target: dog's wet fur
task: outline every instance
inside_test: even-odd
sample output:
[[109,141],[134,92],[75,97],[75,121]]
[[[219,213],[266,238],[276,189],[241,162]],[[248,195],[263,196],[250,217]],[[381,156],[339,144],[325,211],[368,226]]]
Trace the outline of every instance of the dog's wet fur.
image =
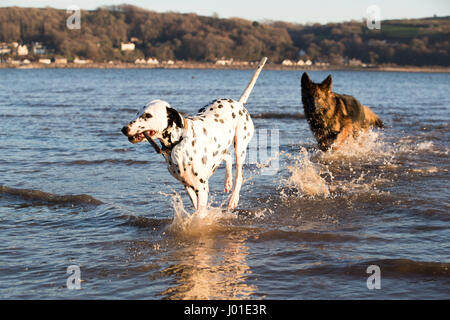
[[[147,140],[147,137],[161,143],[161,152],[167,162],[169,173],[184,185],[190,197],[195,208],[206,208],[209,190],[208,180],[224,160],[226,164],[225,191],[229,192],[233,190],[228,204],[228,209],[233,209],[238,205],[240,188],[243,182],[242,167],[245,161],[247,147],[253,135],[254,127],[249,113],[241,102],[226,98],[214,100],[199,110],[195,116],[189,116],[173,109],[168,102],[160,100],[154,100],[150,102],[137,114],[137,118],[122,128],[122,133],[128,137],[129,142],[135,144]],[[229,149],[233,144],[236,162],[236,175],[233,189],[232,171],[232,159]]]
[[350,95],[340,94],[332,92],[332,78],[330,74],[321,84],[313,83],[306,72],[302,74],[301,85],[302,101],[306,118],[315,137],[318,143],[319,148],[323,151],[327,151],[331,146],[338,147],[350,136],[356,137],[362,130],[367,130],[372,127],[384,128],[384,124],[376,114],[371,111],[368,107],[361,104],[357,99]]

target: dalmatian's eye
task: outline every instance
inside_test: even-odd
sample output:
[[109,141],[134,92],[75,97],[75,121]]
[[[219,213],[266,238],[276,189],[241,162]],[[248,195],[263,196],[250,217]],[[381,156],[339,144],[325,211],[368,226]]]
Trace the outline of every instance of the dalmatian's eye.
[[143,119],[145,120],[153,117],[152,116],[150,113],[144,113],[142,116]]

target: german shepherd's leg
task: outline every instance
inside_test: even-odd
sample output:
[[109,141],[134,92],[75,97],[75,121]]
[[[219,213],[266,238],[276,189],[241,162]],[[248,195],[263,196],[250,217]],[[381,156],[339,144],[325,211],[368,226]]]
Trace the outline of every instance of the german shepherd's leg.
[[353,132],[354,131],[352,123],[350,119],[349,121],[347,121],[338,135],[334,144],[335,148],[334,147],[335,150],[340,147],[342,146],[345,141]]

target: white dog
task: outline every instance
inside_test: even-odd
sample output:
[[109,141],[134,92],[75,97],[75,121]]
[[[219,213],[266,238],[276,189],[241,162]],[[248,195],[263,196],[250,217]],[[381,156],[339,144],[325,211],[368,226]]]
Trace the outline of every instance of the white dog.
[[[161,100],[153,100],[145,106],[143,112],[139,117],[121,129],[131,143],[137,143],[147,140],[152,144],[157,152],[163,154],[168,165],[169,173],[184,185],[195,208],[199,210],[207,207],[209,188],[208,181],[210,177],[224,160],[226,165],[225,190],[228,194],[232,187],[232,157],[228,150],[233,142],[236,162],[236,173],[234,187],[228,203],[228,208],[233,209],[238,205],[239,195],[243,180],[243,166],[245,159],[247,146],[253,136],[254,128],[252,120],[244,105],[267,59],[263,58],[239,101],[228,99],[219,99],[200,109],[197,115],[184,117],[166,102]],[[158,139],[162,146],[162,151],[154,140]]]

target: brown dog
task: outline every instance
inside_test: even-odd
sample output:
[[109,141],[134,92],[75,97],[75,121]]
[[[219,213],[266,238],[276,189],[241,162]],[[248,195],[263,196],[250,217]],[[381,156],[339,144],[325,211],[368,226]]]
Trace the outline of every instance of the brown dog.
[[370,127],[375,127],[384,128],[384,124],[377,115],[372,112],[368,107],[362,105],[358,100],[351,96],[332,92],[332,79],[330,74],[321,84],[313,83],[305,71],[302,76],[301,83],[302,99],[305,115],[312,131],[322,151],[328,150],[335,142],[338,147],[351,135],[355,138],[361,130],[366,130]]

